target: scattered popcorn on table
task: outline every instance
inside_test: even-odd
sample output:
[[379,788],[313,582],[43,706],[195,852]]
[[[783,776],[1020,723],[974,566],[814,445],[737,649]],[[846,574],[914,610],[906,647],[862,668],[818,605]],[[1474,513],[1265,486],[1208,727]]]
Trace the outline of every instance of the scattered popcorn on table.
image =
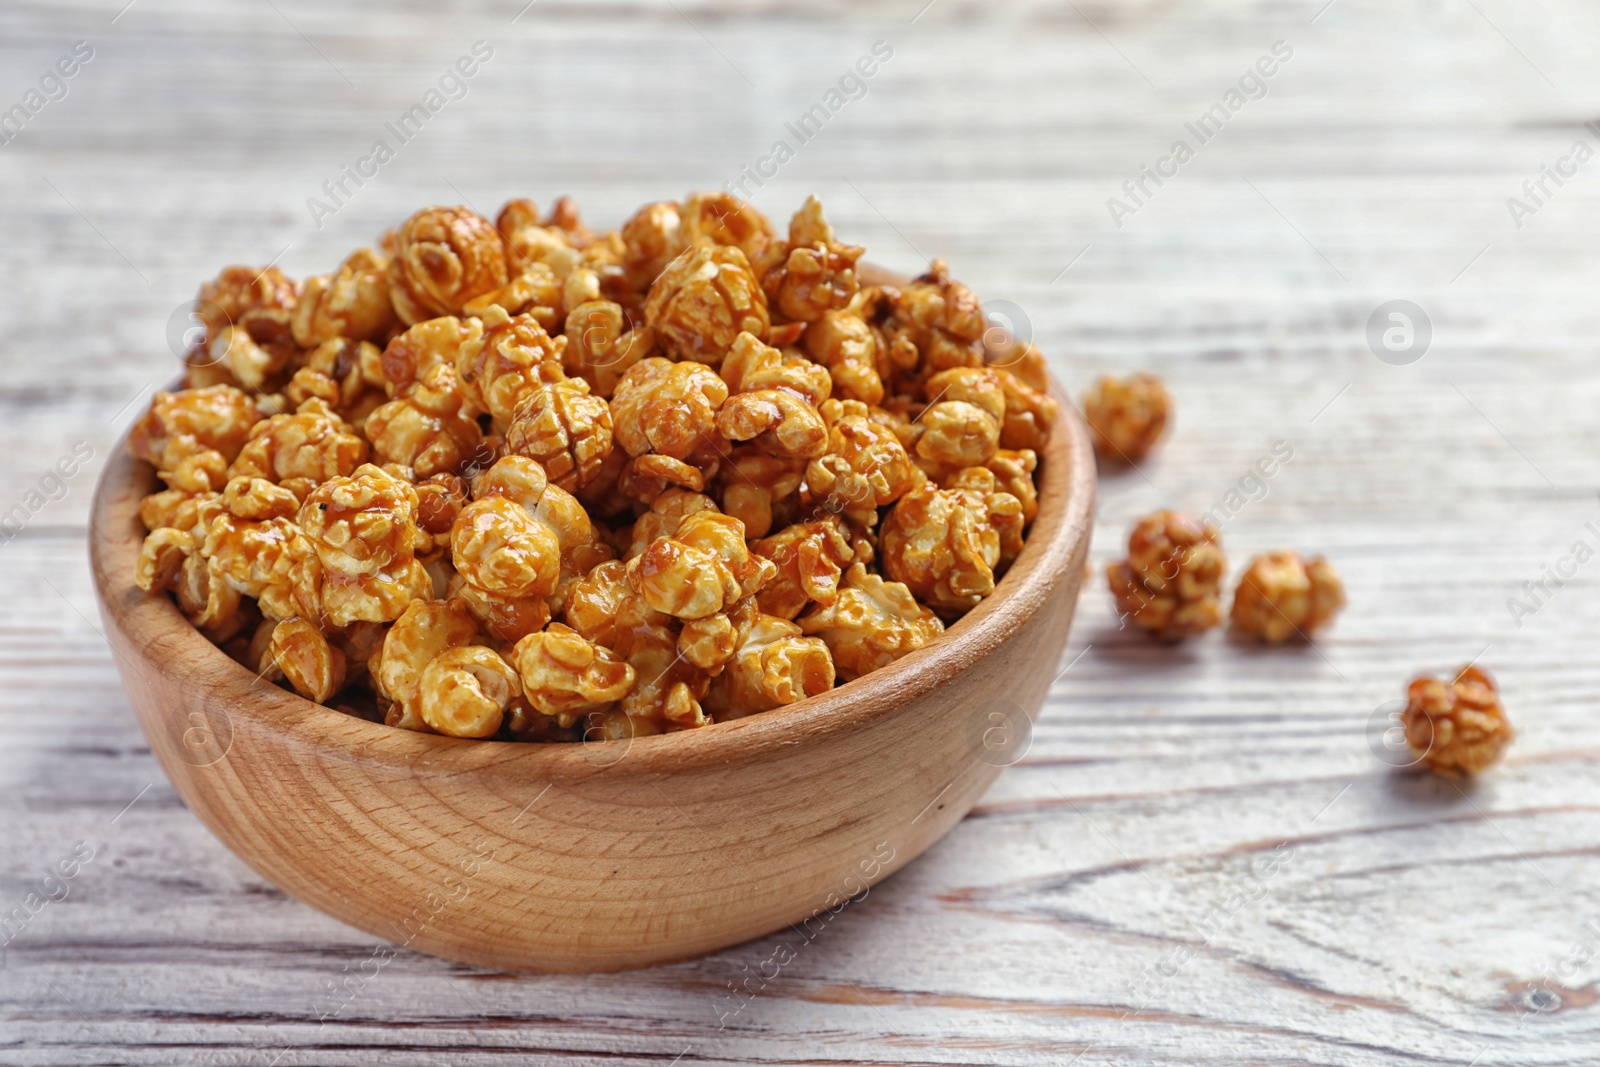
[[1123,380],[1103,375],[1086,394],[1083,401],[1083,413],[1091,431],[1096,452],[1104,459],[1115,462],[1137,463],[1151,451],[1161,438],[1170,419],[1172,400],[1160,378],[1152,374],[1138,373]]
[[1336,570],[1324,558],[1316,557],[1308,561],[1291,551],[1274,551],[1254,558],[1236,588],[1230,622],[1240,631],[1270,644],[1280,644],[1294,637],[1306,639],[1335,616],[1345,603],[1343,585]]
[[1488,673],[1474,665],[1463,667],[1452,682],[1421,676],[1410,683],[1401,721],[1409,747],[1420,763],[1435,772],[1450,776],[1479,773],[1497,761],[1516,735],[1501,704],[1496,684]]
[[429,207],[326,273],[295,283],[276,268],[229,267],[200,289],[198,313],[207,332],[187,357],[182,390],[158,392],[129,439],[165,485],[141,503],[147,535],[135,571],[140,589],[171,595],[193,624],[246,668],[318,702],[399,728],[471,738],[554,742],[644,736],[757,714],[825,692],[925,646],[996,588],[1039,509],[1035,475],[1057,408],[1035,347],[993,351],[978,299],[939,262],[904,286],[864,286],[856,268],[864,249],[839,241],[813,197],[782,231],[737,197],[721,192],[643,206],[615,232],[596,234],[564,197],[542,215],[530,200],[511,200],[493,222],[464,207]]
[[1160,511],[1143,518],[1130,533],[1127,559],[1107,566],[1107,578],[1119,613],[1162,641],[1178,641],[1216,627],[1221,622],[1220,587],[1226,571],[1226,562],[1215,529],[1197,518],[1174,511]]

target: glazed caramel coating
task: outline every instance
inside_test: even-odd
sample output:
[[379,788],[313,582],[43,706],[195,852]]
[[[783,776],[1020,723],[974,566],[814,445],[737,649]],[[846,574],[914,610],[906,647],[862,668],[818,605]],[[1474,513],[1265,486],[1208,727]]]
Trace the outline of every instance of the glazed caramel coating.
[[472,643],[478,632],[477,620],[460,600],[418,600],[411,602],[388,630],[377,656],[377,665],[373,675],[379,693],[394,703],[393,725],[415,730],[423,728],[419,703],[422,672],[433,659],[447,650]]
[[729,395],[729,386],[713,369],[696,362],[675,363],[653,356],[634,365],[622,378],[610,403],[616,441],[632,456],[654,453],[690,463],[708,453],[715,455],[722,447],[716,425],[716,414]]
[[196,312],[206,327],[206,342],[213,340],[225,329],[232,326],[247,327],[265,322],[287,325],[300,298],[300,287],[289,279],[275,265],[264,269],[241,266],[229,266],[214,279],[202,285],[196,298]]
[[595,480],[601,473],[605,459],[613,447],[612,410],[603,398],[591,395],[587,383],[580,378],[542,386],[530,393],[518,404],[505,436],[507,451],[539,461],[552,483],[569,492]]
[[658,344],[670,359],[696,361],[714,366],[720,365],[737,336],[744,331],[763,339],[770,324],[766,298],[744,253],[736,247],[715,244],[705,237],[671,262],[653,282],[644,309],[646,325],[653,329]]
[[901,498],[885,521],[880,544],[883,569],[890,578],[906,585],[920,600],[942,613],[961,614],[992,592],[1002,557],[1002,546],[1013,527],[1020,535],[1022,523],[1021,502],[1006,492],[985,493],[967,489],[942,489],[926,484]]
[[[461,319],[451,316],[442,316],[417,323],[391,339],[381,353],[377,377],[388,396],[392,397],[422,377],[433,367],[440,364],[450,364],[460,370],[461,349],[470,342],[481,341],[485,324],[477,318]],[[472,408],[473,414],[483,409],[475,401]],[[467,393],[469,401],[474,394]]]
[[385,341],[397,321],[391,298],[388,276],[389,263],[386,257],[371,248],[354,251],[333,274],[307,278],[291,319],[294,341],[302,348],[314,348],[323,343],[341,338],[356,341],[378,342]]
[[744,523],[747,538],[764,537],[775,528],[787,525],[787,518],[798,511],[800,489],[805,480],[807,461],[802,457],[775,456],[755,445],[742,444],[733,447],[718,473],[717,484],[722,510]]
[[246,477],[259,478],[277,483],[296,482],[299,487],[308,488],[338,477],[348,476],[367,461],[370,447],[349,425],[320,399],[313,397],[302,404],[295,413],[274,415],[255,424],[249,432],[249,439],[228,471],[230,478]]
[[1144,458],[1161,439],[1170,418],[1172,404],[1171,398],[1160,378],[1152,374],[1140,373],[1123,379],[1103,375],[1084,396],[1083,411],[1090,428],[1095,450],[1104,458],[1136,463]]
[[1119,612],[1162,641],[1178,641],[1219,625],[1223,617],[1218,593],[1227,565],[1214,529],[1200,520],[1179,512],[1161,511],[1142,519],[1130,533],[1128,559],[1107,566],[1107,579]]
[[373,410],[363,425],[375,459],[382,464],[400,464],[411,468],[418,479],[455,471],[477,453],[484,436],[476,421],[467,415],[453,365],[438,362],[400,392],[397,398]]
[[423,670],[419,680],[419,711],[422,721],[435,732],[455,737],[490,738],[499,730],[506,710],[521,693],[521,683],[517,672],[493,649],[480,645],[468,645],[448,649],[432,659]]
[[626,564],[629,583],[651,609],[683,620],[700,619],[723,610],[756,591],[777,573],[772,561],[751,554],[744,538],[743,524],[733,517],[706,509],[682,519],[673,535],[657,538]]
[[311,622],[296,617],[277,622],[272,629],[266,657],[276,671],[282,674],[299,694],[322,704],[343,687],[346,673],[346,656],[340,649],[333,647],[319,628]]
[[583,715],[601,710],[623,698],[633,687],[636,677],[633,667],[615,658],[607,647],[596,645],[568,626],[553,622],[544,631],[526,636],[516,644],[512,658],[519,672],[526,697],[540,713],[555,718],[564,726],[570,725]]
[[569,341],[562,360],[566,373],[587,382],[596,395],[609,399],[625,373],[638,362],[655,354],[657,350],[654,331],[648,326],[631,327],[622,305],[609,300],[594,299],[573,305],[566,319],[563,333]]
[[517,404],[542,385],[563,380],[562,357],[568,341],[565,337],[552,338],[532,316],[525,314],[511,317],[498,307],[491,307],[482,314],[483,336],[462,342],[458,353],[456,367],[461,390],[475,409],[489,412],[501,427],[512,421]]
[[832,379],[833,395],[844,400],[855,400],[871,405],[879,405],[885,397],[884,383],[878,368],[879,344],[877,332],[854,308],[825,311],[807,327],[802,339],[807,352],[813,359],[827,368]]
[[555,532],[515,502],[496,495],[475,500],[461,511],[452,529],[452,561],[462,579],[479,591],[501,598],[545,597],[555,592],[560,566],[560,545]]
[[1471,664],[1462,668],[1451,682],[1421,676],[1410,683],[1401,721],[1409,747],[1420,763],[1437,773],[1453,777],[1478,773],[1497,761],[1516,735],[1501,704],[1496,683],[1486,671]]
[[943,633],[944,627],[938,616],[918,602],[906,584],[886,580],[857,562],[846,573],[844,584],[831,604],[823,605],[797,620],[802,633],[820,637],[827,645],[839,677],[847,681],[868,674],[925,645]]
[[220,488],[228,465],[236,458],[261,416],[249,395],[231,385],[218,385],[176,392],[156,391],[148,411],[136,422],[129,435],[129,448],[137,458],[150,462],[168,485],[194,492]]
[[806,477],[809,488],[823,505],[862,515],[866,526],[876,522],[875,509],[895,502],[925,480],[896,433],[860,401],[841,401],[829,399],[818,408],[830,431],[826,453],[809,464]]
[[837,598],[844,569],[852,563],[855,553],[839,519],[829,516],[817,520],[790,525],[772,536],[753,541],[750,546],[752,552],[774,562],[777,574],[758,592],[758,602],[763,613],[792,620],[812,604],[828,606]]
[[463,207],[438,207],[421,210],[406,221],[395,234],[393,257],[388,267],[392,307],[407,326],[442,315],[461,315],[470,300],[504,286],[508,280],[505,246],[494,226],[486,219]]
[[833,385],[827,371],[798,354],[787,356],[757,339],[752,333],[739,333],[723,362],[721,372],[730,394],[716,415],[716,430],[732,441],[751,441],[773,455],[809,459],[821,455],[828,442],[828,430],[815,406],[827,399]]
[[834,685],[835,669],[828,646],[821,638],[803,636],[801,628],[792,621],[762,613],[755,605],[747,602],[732,618],[732,652],[724,668],[712,680],[703,703],[718,721],[740,718],[825,692]]
[[860,289],[854,267],[864,252],[862,247],[835,242],[833,231],[824,218],[820,202],[812,195],[791,220],[786,256],[782,264],[766,273],[762,282],[771,306],[789,320],[811,322],[830,311],[846,307]]
[[1293,551],[1274,551],[1254,558],[1237,585],[1230,618],[1236,630],[1270,644],[1280,644],[1294,637],[1306,639],[1333,618],[1345,603],[1343,585],[1335,569],[1321,556],[1306,561]]
[[[186,359],[185,390],[158,394],[129,439],[166,485],[139,506],[146,530],[134,582],[168,597],[228,655],[303,695],[359,717],[417,731],[547,742],[646,736],[762,712],[818,694],[923,646],[996,586],[1040,507],[1034,479],[1056,410],[1037,348],[994,341],[975,296],[939,262],[905,285],[861,287],[858,247],[839,241],[815,197],[805,200],[781,237],[752,205],[721,191],[645,205],[613,233],[591,231],[566,197],[542,213],[531,200],[508,201],[494,223],[462,207],[432,207],[302,286],[275,269],[229,268],[201,290],[205,337]],[[1145,580],[1137,547],[1127,568],[1145,597],[1180,597]]]

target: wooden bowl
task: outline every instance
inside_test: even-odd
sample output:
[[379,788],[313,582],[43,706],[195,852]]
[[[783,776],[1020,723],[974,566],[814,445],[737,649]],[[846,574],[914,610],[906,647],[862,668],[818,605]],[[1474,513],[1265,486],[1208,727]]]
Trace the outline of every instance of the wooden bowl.
[[861,679],[788,707],[688,732],[592,744],[495,743],[419,734],[356,719],[262,682],[193,629],[167,596],[143,594],[133,574],[143,535],[137,505],[154,486],[153,470],[119,446],[100,479],[93,508],[89,550],[103,619],[128,695],[153,750],[185,804],[238,856],[291,895],[366,932],[428,953],[489,967],[541,971],[599,971],[637,967],[708,953],[789,926],[809,938],[848,900],[907,863],[956,825],[1008,762],[1015,762],[1056,672],[1085,572],[1095,488],[1095,468],[1085,429],[1066,402],[1041,466],[1039,513],[1024,550],[992,595],[933,644]]

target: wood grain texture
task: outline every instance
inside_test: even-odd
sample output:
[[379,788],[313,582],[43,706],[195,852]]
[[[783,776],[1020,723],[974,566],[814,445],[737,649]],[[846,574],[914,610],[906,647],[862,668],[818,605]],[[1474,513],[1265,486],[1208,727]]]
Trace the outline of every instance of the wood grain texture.
[[1067,406],[1040,458],[1038,512],[1025,545],[992,594],[930,645],[864,677],[788,707],[691,732],[587,745],[485,743],[401,731],[322,707],[267,683],[210,644],[166,597],[142,594],[133,581],[144,535],[138,505],[157,485],[151,465],[134,460],[120,441],[101,478],[91,516],[90,557],[102,622],[130,701],[164,773],[191,811],[244,861],[291,894],[369,933],[421,951],[483,966],[543,972],[604,972],[685,959],[789,928],[812,940],[848,902],[913,860],[961,819],[1005,766],[1016,761],[1052,683],[1084,579],[1094,501],[1094,458],[1083,421]]
[[[1600,819],[1596,563],[1585,564],[1518,627],[1507,607],[1596,524],[1598,173],[1589,162],[1516,228],[1505,200],[1592,132],[1600,15],[1577,1],[1280,0],[988,5],[956,0],[806,6],[647,2],[599,7],[518,0],[455,7],[168,2],[44,4],[21,1],[0,9],[0,101],[14,101],[77,39],[93,40],[97,58],[0,153],[0,500],[11,506],[80,440],[98,457],[3,546],[0,591],[0,901],[11,909],[82,839],[96,854],[8,946],[0,983],[0,1064],[724,1063],[1547,1065],[1592,1062],[1600,1031]],[[135,723],[96,620],[83,549],[91,480],[144,389],[171,376],[167,316],[221,262],[279,262],[309,275],[421,203],[576,193],[594,221],[614,222],[643,200],[719,184],[753,162],[879,38],[896,49],[881,71],[754,199],[778,217],[816,191],[841,233],[900,270],[938,254],[985,298],[1013,301],[1071,389],[1102,371],[1157,370],[1178,398],[1176,434],[1143,471],[1102,479],[1094,563],[1108,562],[1135,517],[1159,505],[1212,508],[1280,438],[1295,455],[1222,529],[1235,575],[1253,553],[1282,545],[1326,553],[1343,571],[1352,604],[1315,648],[1259,652],[1214,635],[1174,652],[1118,629],[1099,582],[1090,587],[1030,751],[935,848],[844,910],[766,984],[779,936],[686,964],[602,978],[509,976],[402,952],[371,975],[381,942],[294,902],[230,856],[168,788]],[[1369,748],[1368,722],[1416,670],[1444,670],[1478,655],[1500,681],[1520,735],[1504,763],[1470,789],[1388,768]],[[479,79],[320,231],[304,203],[479,37],[497,48]],[[1118,230],[1105,205],[1278,39],[1295,51],[1256,100]],[[1433,349],[1410,367],[1376,361],[1363,335],[1372,309],[1396,297],[1417,301],[1433,320]]]

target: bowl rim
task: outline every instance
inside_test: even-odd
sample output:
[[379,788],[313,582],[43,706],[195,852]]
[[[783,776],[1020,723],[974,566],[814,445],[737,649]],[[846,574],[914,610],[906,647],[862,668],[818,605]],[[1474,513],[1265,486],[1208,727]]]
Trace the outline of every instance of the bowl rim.
[[287,742],[316,745],[330,758],[383,765],[402,773],[429,769],[457,774],[505,764],[519,776],[555,782],[586,778],[626,765],[629,773],[668,774],[765,756],[866,725],[940,688],[975,660],[1013,637],[1070,574],[1080,548],[1087,554],[1096,486],[1095,460],[1081,416],[1053,377],[1050,390],[1062,407],[1040,459],[1039,509],[1022,551],[990,595],[931,643],[869,674],[793,704],[702,728],[627,739],[576,744],[544,744],[455,738],[397,729],[317,704],[266,682],[210,642],[183,616],[169,595],[144,593],[134,585],[134,570],[145,532],[137,514],[142,497],[157,486],[153,467],[131,456],[125,431],[97,481],[88,534],[92,576],[105,621],[141,664],[119,654],[120,666],[158,674],[165,683],[195,693],[212,713],[221,710],[235,735],[241,726],[282,733]]

